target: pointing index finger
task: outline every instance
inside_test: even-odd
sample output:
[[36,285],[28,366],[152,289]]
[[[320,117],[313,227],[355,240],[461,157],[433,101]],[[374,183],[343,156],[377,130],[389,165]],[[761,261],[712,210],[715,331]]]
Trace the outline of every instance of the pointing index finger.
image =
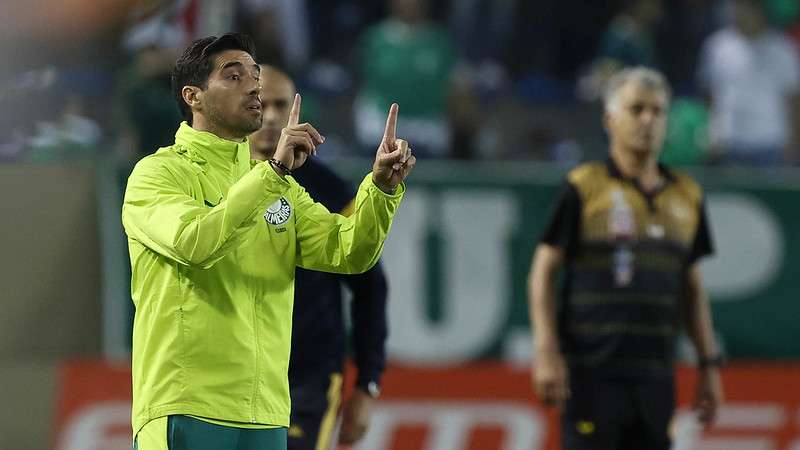
[[392,103],[389,112],[386,123],[384,135],[384,141],[389,143],[393,143],[396,138],[396,130],[398,111],[399,107],[398,107],[397,103]]
[[299,93],[296,93],[289,117],[288,126],[292,126],[297,125],[299,121],[301,102],[301,97]]

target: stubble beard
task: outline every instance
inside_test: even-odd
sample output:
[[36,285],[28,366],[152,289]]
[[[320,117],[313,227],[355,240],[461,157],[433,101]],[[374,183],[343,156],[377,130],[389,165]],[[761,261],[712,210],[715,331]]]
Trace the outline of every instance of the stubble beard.
[[219,130],[224,130],[239,138],[244,138],[260,129],[263,121],[263,115],[259,115],[257,118],[243,117],[238,118],[234,116],[227,116],[214,108],[209,116],[215,127]]
[[236,131],[242,135],[243,138],[261,129],[262,124],[264,116],[260,115],[256,118],[247,117],[238,122],[231,121],[231,129]]

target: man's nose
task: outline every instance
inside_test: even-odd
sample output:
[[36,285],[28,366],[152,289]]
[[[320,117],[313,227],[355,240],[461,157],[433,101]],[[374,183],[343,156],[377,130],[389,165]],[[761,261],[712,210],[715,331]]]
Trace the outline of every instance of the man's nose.
[[652,123],[655,119],[655,114],[653,111],[643,110],[639,118],[642,123],[647,124],[648,124]]
[[251,83],[249,87],[248,85],[249,90],[248,91],[248,95],[260,95],[261,91],[261,85],[259,79],[254,77],[250,77]]
[[270,121],[270,122],[276,119],[277,115],[275,109],[266,104],[262,103],[262,110],[263,120],[266,121]]

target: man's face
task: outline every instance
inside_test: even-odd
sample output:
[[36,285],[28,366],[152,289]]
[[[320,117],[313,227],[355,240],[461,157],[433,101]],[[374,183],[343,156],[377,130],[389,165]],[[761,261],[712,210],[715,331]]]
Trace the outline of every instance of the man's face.
[[240,50],[225,50],[214,56],[213,61],[213,68],[207,83],[207,88],[197,95],[201,105],[201,113],[205,115],[209,122],[221,131],[232,136],[242,138],[255,131],[261,127],[262,117],[261,105],[258,98],[260,90],[259,77],[260,68],[248,53]]
[[606,114],[606,127],[613,145],[627,152],[633,152],[640,155],[650,153],[656,156],[661,149],[665,135],[668,103],[667,95],[663,90],[647,86],[637,81],[630,81],[620,88],[615,102],[611,104]]
[[295,88],[292,82],[284,76],[269,70],[264,70],[262,80],[261,103],[263,111],[263,122],[260,130],[253,134],[250,138],[251,149],[265,157],[271,157],[275,152],[282,130],[287,124],[295,93]]

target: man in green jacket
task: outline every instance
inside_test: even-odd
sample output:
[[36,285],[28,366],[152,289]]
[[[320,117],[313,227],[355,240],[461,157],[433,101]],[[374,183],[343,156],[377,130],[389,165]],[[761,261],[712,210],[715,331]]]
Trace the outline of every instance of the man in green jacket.
[[295,96],[289,123],[283,130],[274,157],[266,162],[251,162],[247,136],[260,128],[262,119],[258,65],[254,61],[252,41],[242,34],[228,34],[194,41],[177,60],[172,76],[173,92],[186,121],[178,128],[175,144],[140,160],[129,177],[122,213],[132,264],[132,295],[136,308],[133,335],[133,432],[138,450],[285,450],[290,407],[287,371],[289,359],[295,266],[338,273],[358,273],[368,270],[378,259],[405,188],[402,182],[416,164],[406,141],[396,138],[397,105],[392,105],[373,168],[360,185],[353,214],[348,218],[331,213],[313,200],[291,176],[291,170],[301,166],[325,139],[308,123],[299,124],[300,96]]

